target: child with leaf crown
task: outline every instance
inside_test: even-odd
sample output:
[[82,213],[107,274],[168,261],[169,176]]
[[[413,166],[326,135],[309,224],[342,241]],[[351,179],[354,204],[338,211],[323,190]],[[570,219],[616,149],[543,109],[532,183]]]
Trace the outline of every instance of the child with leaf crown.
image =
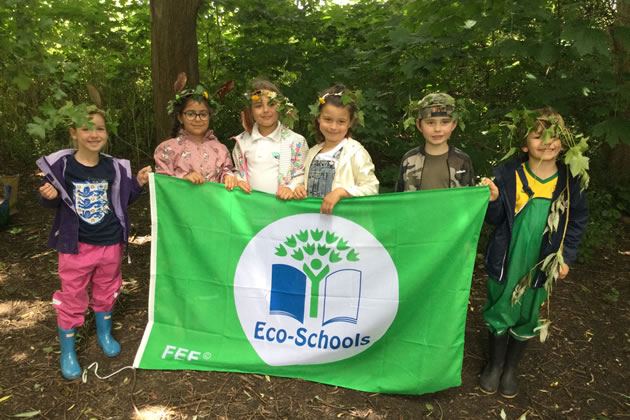
[[182,178],[199,185],[208,182],[223,182],[228,190],[232,190],[236,184],[236,179],[233,175],[233,166],[228,150],[224,144],[220,143],[209,126],[213,110],[217,106],[204,87],[200,85],[193,89],[189,88],[184,89],[187,79],[185,73],[180,73],[174,87],[176,93],[175,98],[168,103],[168,112],[173,115],[173,121],[172,138],[161,143],[154,152],[157,173]]
[[252,189],[276,195],[280,199],[287,200],[293,198],[295,188],[304,183],[304,162],[309,148],[305,138],[291,130],[297,118],[297,111],[293,105],[272,82],[262,79],[256,79],[251,82],[251,90],[244,95],[247,101],[247,105],[241,115],[244,132],[232,138],[236,143],[232,153],[236,168],[235,172],[239,187],[250,194]]
[[405,122],[405,126],[410,126],[415,118],[415,126],[422,134],[425,140],[424,144],[407,152],[403,157],[395,191],[397,192],[459,187],[475,185],[475,178],[471,159],[466,153],[448,143],[452,133],[458,125],[458,115],[454,98],[445,93],[430,93],[417,102],[412,102],[408,111],[411,116]]
[[[570,265],[576,260],[577,250],[588,221],[588,207],[584,189],[589,179],[584,167],[574,163],[589,161],[581,154],[587,147],[585,138],[578,145],[559,114],[548,108],[535,111],[514,111],[509,115],[514,122],[507,124],[520,141],[520,147],[525,154],[494,169],[495,180],[483,179],[481,184],[490,186],[491,196],[485,220],[496,226],[489,241],[485,264],[488,273],[487,300],[483,309],[483,316],[489,331],[489,360],[480,377],[481,391],[491,394],[499,390],[504,397],[511,398],[517,395],[519,388],[516,368],[529,339],[540,333],[541,342],[546,339],[550,320],[539,319],[539,308],[550,295],[553,281],[567,277]],[[559,158],[564,147],[569,148],[562,163]]]
[[315,117],[314,125],[318,143],[310,150],[306,159],[305,168],[306,187],[300,185],[295,192],[295,197],[301,199],[310,196],[323,198],[320,213],[332,214],[333,209],[341,198],[378,194],[379,182],[374,173],[375,167],[369,154],[361,144],[352,138],[352,129],[357,122],[363,125],[363,115],[359,108],[363,101],[360,90],[353,92],[339,84],[326,89],[319,95],[317,103],[311,106],[311,114]]
[[[59,251],[58,273],[61,281],[61,289],[53,294],[53,306],[57,312],[58,335],[61,347],[60,364],[62,376],[69,380],[78,378],[82,371],[76,356],[75,347],[76,328],[84,324],[84,314],[89,306],[94,309],[98,342],[107,357],[114,357],[120,353],[120,344],[111,336],[112,318],[112,309],[119,295],[122,284],[121,267],[122,257],[127,245],[129,232],[128,205],[137,199],[148,180],[149,166],[142,168],[134,178],[129,161],[117,159],[101,153],[107,142],[105,113],[92,105],[81,107],[87,110],[87,118],[68,129],[77,149],[62,150],[41,158],[37,162],[45,177],[39,190],[39,199],[42,206],[57,210],[48,242],[49,246]],[[92,86],[91,93],[93,101],[100,105],[100,95]],[[90,301],[88,287],[92,296]]]

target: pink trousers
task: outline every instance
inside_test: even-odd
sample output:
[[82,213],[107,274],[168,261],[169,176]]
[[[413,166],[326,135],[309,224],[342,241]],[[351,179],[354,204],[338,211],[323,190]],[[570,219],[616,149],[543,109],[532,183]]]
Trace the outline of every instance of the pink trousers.
[[[108,246],[98,246],[79,243],[79,254],[69,254],[59,253],[58,271],[61,281],[61,290],[56,291],[53,296],[53,305],[57,311],[58,317],[57,323],[61,328],[68,329],[80,326],[84,323],[84,315],[89,306],[96,312],[107,312],[112,309],[119,294],[122,284],[121,265],[124,247],[122,243]],[[88,293],[88,287],[90,287],[92,296],[91,302]]]

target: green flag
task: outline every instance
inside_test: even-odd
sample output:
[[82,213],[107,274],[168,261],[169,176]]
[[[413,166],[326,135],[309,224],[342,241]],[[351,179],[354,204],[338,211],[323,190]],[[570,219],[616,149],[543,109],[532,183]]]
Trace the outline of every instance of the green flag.
[[282,201],[271,195],[257,192],[226,191],[223,185],[210,183],[200,186],[168,176],[150,176],[152,221],[151,279],[148,323],[133,366],[145,369],[188,369],[245,372],[299,378],[366,391],[419,394],[460,385],[466,314],[477,243],[489,196],[487,186],[389,194],[340,200],[332,216],[319,214],[321,199]]

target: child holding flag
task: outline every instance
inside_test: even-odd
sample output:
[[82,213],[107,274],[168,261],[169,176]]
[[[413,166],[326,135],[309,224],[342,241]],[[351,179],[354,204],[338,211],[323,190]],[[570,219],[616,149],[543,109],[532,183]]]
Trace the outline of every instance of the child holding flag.
[[323,197],[320,213],[332,214],[333,208],[340,199],[347,197],[378,194],[379,182],[374,173],[374,167],[370,155],[359,142],[351,138],[353,125],[362,120],[362,115],[358,107],[361,96],[359,91],[353,92],[340,85],[335,85],[322,92],[318,99],[314,124],[317,138],[319,143],[310,150],[305,162],[305,175],[307,187],[301,186],[295,189],[295,198],[302,199],[308,196]]
[[225,184],[227,190],[232,190],[236,185],[236,178],[232,175],[233,165],[226,146],[220,143],[209,127],[214,103],[203,86],[199,85],[195,88],[184,88],[187,80],[185,73],[180,73],[174,87],[176,93],[175,98],[168,103],[168,112],[173,115],[173,121],[172,138],[161,143],[154,152],[154,157],[157,173],[185,179],[197,185],[207,182],[221,182]]
[[245,131],[232,138],[236,143],[232,155],[235,165],[235,172],[239,187],[250,194],[252,189],[274,194],[279,198],[285,200],[293,198],[295,188],[304,183],[304,162],[309,149],[305,138],[290,129],[297,118],[297,111],[293,105],[272,82],[262,79],[256,79],[251,82],[251,91],[244,94],[249,102],[242,114],[242,120]]

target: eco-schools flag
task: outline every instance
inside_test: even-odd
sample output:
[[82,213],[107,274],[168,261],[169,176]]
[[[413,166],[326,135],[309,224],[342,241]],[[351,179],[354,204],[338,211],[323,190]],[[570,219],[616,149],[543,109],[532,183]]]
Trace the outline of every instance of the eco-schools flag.
[[283,201],[264,193],[227,192],[221,184],[194,185],[179,179],[156,175],[150,179],[152,218],[151,280],[148,324],[133,365],[146,369],[190,369],[247,372],[300,378],[367,391],[418,394],[460,385],[467,306],[479,232],[487,206],[489,192],[486,186],[393,194],[341,200],[335,208],[333,216],[319,214],[321,200]]

